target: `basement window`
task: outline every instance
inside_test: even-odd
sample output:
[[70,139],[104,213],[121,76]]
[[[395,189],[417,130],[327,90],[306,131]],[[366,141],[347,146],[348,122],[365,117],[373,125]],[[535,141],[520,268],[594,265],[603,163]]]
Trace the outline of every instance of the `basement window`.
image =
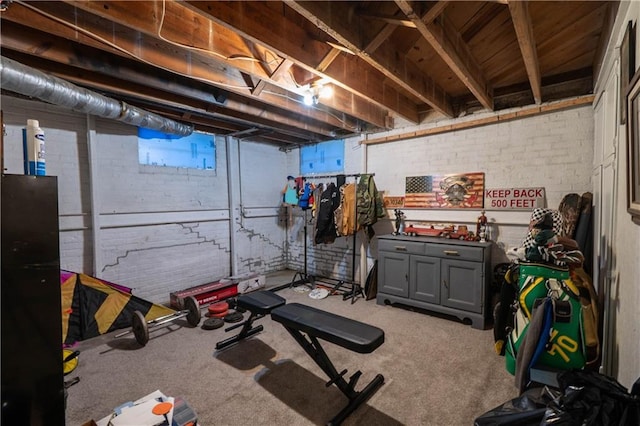
[[344,139],[303,146],[300,150],[300,171],[301,175],[324,173],[344,172]]
[[138,127],[138,141],[139,163],[143,165],[198,169],[205,170],[215,170],[215,135],[195,132],[188,136],[180,136]]

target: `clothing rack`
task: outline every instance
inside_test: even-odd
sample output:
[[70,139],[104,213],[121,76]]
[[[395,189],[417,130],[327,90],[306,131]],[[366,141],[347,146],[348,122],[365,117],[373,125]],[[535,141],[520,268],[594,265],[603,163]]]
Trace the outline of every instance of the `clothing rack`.
[[[307,265],[308,233],[307,229],[308,225],[307,210],[304,210],[304,272],[297,271],[290,284],[286,284],[275,289],[274,292],[287,287],[291,288],[300,285],[311,284],[312,288],[315,288],[317,282],[327,282],[333,285],[331,289],[332,294],[337,292],[343,295],[343,300],[351,299],[351,304],[355,303],[356,297],[360,295],[365,297],[364,290],[360,284],[355,282],[356,243],[357,239],[357,229],[353,236],[353,245],[351,281],[309,275],[307,271]],[[359,174],[310,175],[301,177],[305,180],[313,179],[336,178],[340,176],[349,177],[359,177],[363,174]],[[357,222],[357,201],[355,207],[356,224]],[[342,288],[350,285],[350,289]],[[374,173],[368,175],[374,176]]]

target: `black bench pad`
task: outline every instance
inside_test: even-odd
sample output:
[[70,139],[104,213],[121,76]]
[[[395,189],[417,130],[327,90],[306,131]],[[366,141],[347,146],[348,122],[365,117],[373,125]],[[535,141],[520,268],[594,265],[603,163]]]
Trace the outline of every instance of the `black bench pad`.
[[225,329],[225,332],[242,326],[241,331],[236,335],[223,340],[216,344],[216,349],[220,350],[258,333],[263,330],[263,326],[259,325],[254,327],[253,322],[265,316],[270,313],[272,309],[276,308],[285,304],[287,300],[270,291],[265,290],[244,294],[238,297],[236,303],[238,307],[246,309],[250,312],[249,318],[243,322]]
[[282,323],[285,327],[299,330],[305,333],[359,353],[371,353],[384,342],[384,331],[377,327],[345,317],[317,309],[313,307],[297,303],[290,303],[271,310],[271,318],[276,321]]
[[237,298],[237,306],[247,309],[254,314],[265,315],[275,308],[283,305],[286,303],[286,299],[270,291],[261,291],[243,294]]

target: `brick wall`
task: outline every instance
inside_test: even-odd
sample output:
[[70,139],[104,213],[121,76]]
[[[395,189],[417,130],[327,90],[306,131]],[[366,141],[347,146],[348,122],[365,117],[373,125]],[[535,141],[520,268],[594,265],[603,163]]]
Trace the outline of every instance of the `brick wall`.
[[[472,172],[485,172],[485,188],[545,187],[547,207],[557,208],[565,194],[592,191],[591,175],[593,159],[593,138],[594,124],[592,106],[587,106],[530,117],[518,120],[385,144],[375,144],[367,146],[367,168],[374,172],[378,188],[386,191],[388,195],[404,195],[405,176],[436,175]],[[519,245],[526,234],[530,211],[494,211],[487,209],[492,240],[496,241],[500,250]],[[445,222],[475,225],[479,210],[440,210],[404,209],[407,220]],[[403,134],[413,128],[404,128],[396,131]],[[391,220],[395,216],[390,212]]]
[[[61,268],[93,275],[133,288],[136,295],[157,303],[167,303],[170,292],[219,279],[235,273],[276,271],[286,267],[285,235],[284,226],[278,219],[279,193],[286,180],[288,156],[276,148],[260,144],[242,143],[241,155],[230,159],[244,180],[240,194],[234,194],[239,206],[259,208],[260,214],[247,214],[233,230],[234,245],[231,240],[230,205],[226,142],[223,137],[216,140],[216,171],[210,171],[138,165],[137,130],[134,126],[98,118],[87,123],[87,117],[52,105],[2,96],[2,105],[7,134],[5,138],[5,173],[23,174],[22,130],[28,118],[38,119],[45,133],[47,175],[58,175]],[[87,129],[88,124],[95,135],[91,142],[95,161],[90,168]],[[231,257],[232,245],[237,259],[237,270],[233,271]],[[98,214],[92,213],[92,196],[97,206]],[[92,226],[94,217],[99,223],[97,230]]]
[[[97,245],[98,271],[94,274],[136,289],[136,293],[153,301],[164,302],[171,291],[214,280],[233,273],[258,272],[264,273],[284,269],[304,270],[304,222],[301,210],[293,209],[290,217],[281,210],[281,193],[288,175],[299,174],[299,153],[297,149],[286,152],[261,144],[242,141],[229,160],[239,172],[238,194],[234,194],[235,205],[229,210],[229,189],[226,142],[222,137],[217,139],[217,171],[203,171],[138,165],[136,128],[121,123],[95,119],[96,181],[91,183],[87,144],[87,120],[84,116],[40,103],[2,97],[7,133],[5,140],[5,164],[9,173],[22,173],[21,129],[29,118],[38,118],[46,135],[47,171],[59,177],[61,240],[61,260],[63,268],[91,274],[94,260],[93,245]],[[587,106],[514,121],[422,138],[369,146],[365,149],[356,137],[345,141],[345,174],[360,173],[366,157],[366,170],[374,174],[378,189],[390,195],[403,195],[405,176],[485,171],[486,188],[545,186],[548,206],[557,207],[563,195],[570,192],[582,193],[591,189],[593,122],[591,106]],[[339,237],[334,244],[312,245],[314,232],[311,226],[307,230],[307,269],[309,273],[344,279],[359,278],[361,237]],[[524,236],[530,212],[488,212],[492,237],[497,243],[494,261],[498,261],[506,248],[519,244]],[[474,224],[478,211],[416,210],[405,211],[409,220],[428,220]],[[93,232],[91,205],[92,187],[100,209],[101,231]],[[384,234],[393,231],[393,213],[375,225],[376,234]],[[377,252],[375,243],[364,245],[370,266]],[[395,132],[410,131],[408,127]]]
[[[404,196],[406,176],[450,174],[481,171],[485,173],[485,188],[545,187],[547,207],[557,208],[564,195],[574,192],[581,194],[592,190],[593,137],[594,125],[592,106],[583,107],[459,131],[383,144],[369,145],[365,148],[358,143],[360,137],[345,140],[345,173],[359,173],[362,169],[363,157],[366,157],[366,171],[375,174],[376,187],[388,195]],[[314,246],[310,229],[307,252],[307,267],[310,273],[326,274],[333,278],[351,278],[353,263],[352,259],[354,245],[351,237],[339,237],[335,244]],[[530,211],[488,211],[491,239],[496,242],[493,252],[493,264],[508,261],[505,251],[512,247],[520,245],[527,232]],[[475,231],[475,222],[479,214],[479,210],[444,210],[404,209],[407,220],[440,223],[467,224]],[[302,220],[298,216],[289,235],[289,268],[300,270],[304,266],[303,257],[304,240],[301,226]],[[377,235],[393,232],[394,213],[391,209],[374,227]],[[369,269],[377,253],[376,239],[364,244]],[[355,244],[356,256],[356,280],[360,273],[361,232]],[[409,132],[421,128],[407,126],[388,133],[388,135]]]

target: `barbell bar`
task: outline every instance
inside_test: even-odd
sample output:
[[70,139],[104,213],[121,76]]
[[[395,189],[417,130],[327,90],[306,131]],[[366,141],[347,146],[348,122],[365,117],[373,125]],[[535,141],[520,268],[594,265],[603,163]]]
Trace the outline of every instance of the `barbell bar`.
[[199,323],[201,319],[201,315],[199,303],[193,296],[185,298],[184,303],[186,309],[163,316],[147,322],[144,316],[140,311],[134,311],[132,318],[132,329],[116,335],[115,338],[122,337],[132,332],[136,340],[141,346],[145,346],[149,340],[149,334],[150,328],[154,328],[167,323],[186,317],[187,321],[191,326],[196,327]]

